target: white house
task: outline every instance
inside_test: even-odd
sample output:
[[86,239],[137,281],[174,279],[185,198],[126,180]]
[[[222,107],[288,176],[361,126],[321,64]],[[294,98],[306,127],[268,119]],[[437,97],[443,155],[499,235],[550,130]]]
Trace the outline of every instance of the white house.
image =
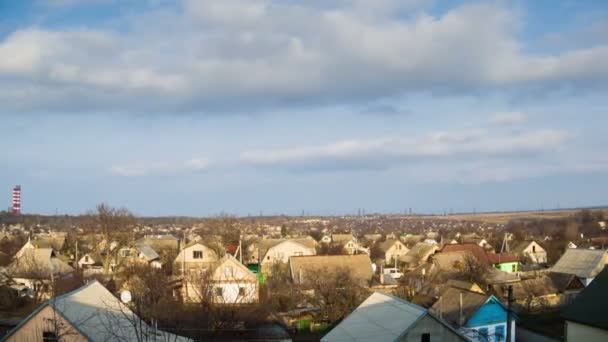
[[521,259],[537,264],[543,264],[547,263],[547,254],[546,250],[535,241],[522,241],[513,248],[511,252],[517,255]]
[[316,255],[317,253],[313,239],[295,239],[293,240],[284,240],[273,246],[269,247],[264,256],[261,263],[263,265],[273,264],[278,262],[285,264],[289,261],[289,257],[295,256],[312,255]]
[[332,234],[332,244],[338,245],[342,246],[344,250],[346,250],[348,254],[353,254],[359,249],[359,245],[357,241],[353,235],[351,234]]
[[383,252],[384,256],[385,264],[390,264],[396,261],[400,261],[406,254],[410,250],[400,240],[396,239],[387,239],[386,241],[379,243],[379,249]]
[[217,262],[219,259],[217,252],[213,249],[206,246],[199,242],[193,242],[189,244],[179,252],[174,261],[174,265],[175,269],[188,271],[192,269],[206,268],[211,264]]
[[259,294],[258,277],[231,255],[227,253],[223,258],[204,269],[199,269],[199,272],[190,272],[183,280],[182,290],[184,298],[190,302],[200,302],[207,300],[215,303],[226,304],[240,304],[255,303],[259,301]]

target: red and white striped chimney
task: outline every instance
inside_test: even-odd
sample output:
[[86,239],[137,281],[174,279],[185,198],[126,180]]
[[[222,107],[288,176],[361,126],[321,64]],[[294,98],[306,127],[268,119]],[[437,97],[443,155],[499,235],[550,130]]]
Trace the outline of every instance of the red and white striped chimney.
[[16,185],[13,189],[12,196],[12,211],[15,215],[19,215],[21,212],[21,187],[20,185]]

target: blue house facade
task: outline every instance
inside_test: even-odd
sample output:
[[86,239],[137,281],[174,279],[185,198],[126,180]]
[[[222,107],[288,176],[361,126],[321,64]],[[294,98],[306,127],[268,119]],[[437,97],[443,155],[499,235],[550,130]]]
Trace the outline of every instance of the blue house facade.
[[[493,296],[489,296],[485,302],[477,309],[461,329],[462,333],[474,340],[492,342],[502,342],[506,341],[507,309],[498,299]],[[511,342],[515,342],[515,325],[514,321],[515,317],[513,316],[511,327]]]
[[[435,303],[431,309],[434,314],[444,318],[447,321],[462,334],[473,341],[488,342],[505,342],[507,333],[507,309],[495,296],[454,288],[449,288],[441,294],[439,301]],[[513,314],[511,324],[511,342],[515,342],[515,316]]]

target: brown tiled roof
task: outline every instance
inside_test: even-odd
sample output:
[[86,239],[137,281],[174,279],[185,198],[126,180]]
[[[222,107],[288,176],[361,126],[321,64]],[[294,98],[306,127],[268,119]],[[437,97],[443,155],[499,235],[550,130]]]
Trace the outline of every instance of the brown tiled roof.
[[486,254],[488,261],[492,264],[503,263],[514,262],[518,262],[519,258],[515,255],[511,253],[488,253]]
[[468,252],[474,256],[481,264],[486,265],[490,264],[488,258],[484,249],[478,245],[474,244],[448,244],[443,247],[442,252]]
[[429,309],[438,316],[441,311],[440,317],[456,326],[461,326],[460,317],[460,295],[462,292],[463,306],[462,304],[463,318],[463,323],[466,323],[478,309],[481,306],[485,303],[489,296],[470,291],[450,287],[442,293],[441,300],[439,300]]
[[307,275],[314,274],[319,271],[323,270],[336,271],[339,269],[347,269],[353,278],[362,282],[369,282],[373,275],[372,264],[368,255],[364,254],[358,255],[338,255],[316,256],[292,256],[289,260],[292,277],[295,282],[299,282],[300,269],[305,281]]

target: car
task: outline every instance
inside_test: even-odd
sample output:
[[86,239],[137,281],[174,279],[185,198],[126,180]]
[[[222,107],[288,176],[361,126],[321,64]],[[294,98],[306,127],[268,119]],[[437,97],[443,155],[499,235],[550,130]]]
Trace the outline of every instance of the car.
[[392,278],[397,279],[398,279],[403,276],[403,273],[398,270],[400,269],[396,268],[385,268],[384,270],[384,274],[387,275],[391,275]]

